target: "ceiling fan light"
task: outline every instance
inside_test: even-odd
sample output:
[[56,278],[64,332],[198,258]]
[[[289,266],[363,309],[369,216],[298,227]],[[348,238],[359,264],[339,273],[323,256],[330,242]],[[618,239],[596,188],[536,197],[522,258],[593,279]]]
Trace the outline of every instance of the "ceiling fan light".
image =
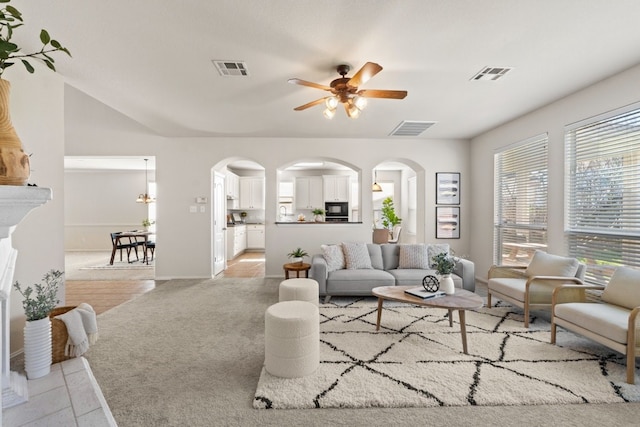
[[323,112],[324,117],[330,120],[335,116],[335,109],[326,108]]
[[352,101],[355,106],[360,110],[363,110],[367,105],[367,99],[361,96],[355,96]]
[[325,103],[328,109],[333,110],[335,110],[338,105],[339,101],[337,97],[333,96],[332,96],[325,98]]
[[355,105],[351,104],[347,107],[348,116],[353,119],[357,119],[359,117],[360,111]]

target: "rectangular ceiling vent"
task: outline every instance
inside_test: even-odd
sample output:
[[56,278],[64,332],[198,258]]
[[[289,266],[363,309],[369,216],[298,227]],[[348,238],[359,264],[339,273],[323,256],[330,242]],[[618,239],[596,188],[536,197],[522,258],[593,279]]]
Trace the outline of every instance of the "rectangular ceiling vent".
[[417,136],[436,123],[432,121],[402,121],[390,134],[390,136]]
[[514,68],[508,67],[486,67],[483,69],[470,79],[472,80],[495,81],[501,78]]
[[220,60],[212,60],[217,69],[221,76],[249,76],[249,73],[247,69],[246,64],[242,61]]

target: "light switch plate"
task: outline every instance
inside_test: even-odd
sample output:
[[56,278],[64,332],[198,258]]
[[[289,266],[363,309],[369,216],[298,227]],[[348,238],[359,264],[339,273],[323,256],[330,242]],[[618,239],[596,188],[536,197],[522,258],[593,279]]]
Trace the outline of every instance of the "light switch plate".
[[190,206],[189,208],[189,212],[192,213],[197,213],[197,206]]

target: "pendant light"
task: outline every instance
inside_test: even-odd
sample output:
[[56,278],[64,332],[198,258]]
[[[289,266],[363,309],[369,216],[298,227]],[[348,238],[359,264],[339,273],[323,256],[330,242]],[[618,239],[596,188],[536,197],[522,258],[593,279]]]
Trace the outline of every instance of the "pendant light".
[[375,177],[374,178],[374,183],[372,186],[372,192],[382,192],[383,190],[381,186],[377,183],[377,170],[374,170]]
[[144,203],[146,204],[155,202],[156,200],[149,195],[148,186],[148,159],[144,159],[145,163],[145,193],[143,194],[139,194],[137,199],[136,200],[137,203]]

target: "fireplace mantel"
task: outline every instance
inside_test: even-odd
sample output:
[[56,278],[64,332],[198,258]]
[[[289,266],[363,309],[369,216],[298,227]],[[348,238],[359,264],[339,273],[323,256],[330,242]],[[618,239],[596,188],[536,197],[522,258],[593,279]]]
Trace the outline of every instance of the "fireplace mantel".
[[[17,252],[11,245],[11,234],[22,220],[31,210],[40,206],[52,199],[52,189],[29,186],[0,186],[0,306],[1,310],[0,318],[2,337],[2,348],[0,354],[2,393],[2,407],[9,407],[23,402],[28,399],[26,391],[26,379],[22,376],[9,370],[10,342],[10,315],[9,311],[10,303],[10,298]],[[0,418],[3,413],[0,408]]]

